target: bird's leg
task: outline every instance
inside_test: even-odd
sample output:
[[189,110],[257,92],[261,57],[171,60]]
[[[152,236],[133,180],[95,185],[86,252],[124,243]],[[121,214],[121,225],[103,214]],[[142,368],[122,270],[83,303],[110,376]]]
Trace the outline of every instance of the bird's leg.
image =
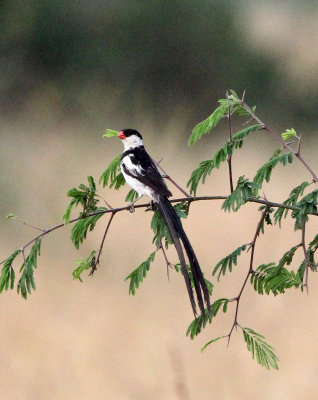
[[129,204],[129,209],[130,213],[136,212],[135,211],[135,209],[134,204],[144,195],[140,195],[139,197]]
[[149,211],[155,211],[156,209],[155,205],[156,203],[155,201],[151,200],[149,204],[150,205],[148,205],[146,210]]

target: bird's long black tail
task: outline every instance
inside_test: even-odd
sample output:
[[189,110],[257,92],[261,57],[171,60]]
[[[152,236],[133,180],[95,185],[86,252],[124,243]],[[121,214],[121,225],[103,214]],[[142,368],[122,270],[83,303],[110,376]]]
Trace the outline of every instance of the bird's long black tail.
[[210,301],[209,292],[198,261],[190,242],[174,209],[170,202],[166,196],[159,195],[158,202],[158,209],[166,224],[170,233],[173,242],[176,248],[179,258],[182,270],[194,315],[197,316],[196,304],[187,266],[181,242],[182,243],[188,258],[193,280],[197,301],[202,315],[205,316],[205,307],[210,308]]

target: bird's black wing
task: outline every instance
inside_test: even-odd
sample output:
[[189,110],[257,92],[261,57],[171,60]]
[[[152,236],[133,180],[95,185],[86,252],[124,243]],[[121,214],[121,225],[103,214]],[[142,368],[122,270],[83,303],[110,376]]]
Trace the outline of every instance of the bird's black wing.
[[140,173],[136,170],[129,170],[123,161],[122,165],[123,169],[126,174],[136,179],[142,183],[146,186],[151,188],[155,193],[168,197],[172,195],[162,177],[156,166],[142,145],[133,149],[125,151],[122,155],[122,160],[127,156],[129,156],[132,163],[137,166],[141,167]]

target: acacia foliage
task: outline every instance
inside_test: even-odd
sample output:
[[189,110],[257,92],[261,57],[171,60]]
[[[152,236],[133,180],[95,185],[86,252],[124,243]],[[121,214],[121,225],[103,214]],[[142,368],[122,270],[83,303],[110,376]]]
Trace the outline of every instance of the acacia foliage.
[[[234,249],[217,262],[211,272],[211,280],[216,276],[218,282],[222,276],[226,278],[239,263],[242,254],[250,253],[250,260],[241,290],[237,297],[215,299],[204,316],[199,316],[190,323],[186,335],[193,339],[197,336],[221,314],[228,312],[232,305],[236,305],[234,323],[229,333],[210,340],[202,347],[203,351],[219,340],[227,338],[229,342],[234,327],[240,328],[248,350],[258,363],[266,368],[278,369],[278,359],[273,348],[265,341],[265,337],[250,328],[240,326],[238,322],[239,301],[246,285],[250,284],[257,294],[277,296],[292,288],[303,290],[308,284],[308,271],[317,271],[316,252],[318,248],[318,234],[308,240],[308,247],[305,242],[305,228],[310,219],[317,217],[318,189],[311,190],[311,185],[318,183],[314,173],[312,182],[305,181],[292,188],[288,197],[281,203],[270,203],[259,194],[265,183],[269,183],[278,164],[288,168],[300,154],[300,138],[292,127],[281,134],[283,147],[276,150],[268,160],[258,168],[254,177],[250,178],[242,174],[233,186],[231,171],[229,175],[232,190],[225,199],[221,207],[225,212],[237,212],[251,202],[263,202],[259,209],[260,217],[253,240]],[[82,282],[82,277],[85,272],[92,274],[97,268],[108,229],[116,213],[127,209],[127,207],[114,209],[106,203],[107,207],[101,205],[97,186],[93,177],[89,176],[87,182],[69,190],[67,194],[70,200],[62,218],[63,223],[52,228],[45,230],[21,248],[16,250],[2,262],[3,266],[0,277],[0,292],[14,289],[26,299],[36,288],[34,274],[37,267],[43,237],[52,231],[72,222],[71,240],[77,250],[85,240],[89,232],[93,231],[103,216],[111,214],[100,246],[92,250],[87,258],[76,260],[77,267],[73,270],[73,278]],[[250,107],[233,90],[224,99],[220,99],[218,107],[206,119],[195,126],[189,140],[189,145],[193,147],[205,134],[210,134],[219,123],[225,119],[230,127],[229,137],[215,153],[211,159],[199,162],[199,166],[192,172],[187,184],[192,195],[196,197],[201,184],[207,183],[212,171],[219,169],[222,163],[230,163],[235,151],[242,149],[244,143],[250,136],[268,133],[268,129],[255,114],[256,108]],[[264,233],[264,225],[277,225],[283,229],[283,222],[289,215],[294,221],[295,231],[301,230],[301,239],[284,253],[277,262],[273,261],[255,266],[253,257],[258,236]],[[162,252],[168,268],[182,274],[179,264],[172,263],[168,260],[166,251],[172,243],[168,230],[156,207],[150,207],[146,212],[153,212],[151,223],[154,249],[146,259],[125,278],[129,283],[129,294],[135,295],[147,277],[158,251]],[[120,154],[107,167],[99,179],[99,184],[104,188],[119,190],[126,184],[120,169]],[[188,218],[190,203],[196,199],[190,196],[174,204],[174,208],[180,220]],[[232,118],[243,118],[244,127],[237,132],[232,132],[231,125]],[[126,201],[134,201],[138,195],[135,191],[129,190],[126,196]],[[284,140],[296,139],[296,150],[285,144]],[[14,267],[17,257],[22,255],[22,265],[18,270]],[[297,263],[293,262],[296,251],[303,254],[302,260]],[[212,296],[214,284],[205,276],[208,289]],[[108,130],[106,137],[116,136],[117,131]],[[77,216],[71,220],[71,215],[77,207],[79,211]],[[28,247],[31,251],[26,256]],[[18,282],[15,278],[20,273]],[[10,213],[9,218],[15,218]],[[192,284],[193,280],[189,273]]]

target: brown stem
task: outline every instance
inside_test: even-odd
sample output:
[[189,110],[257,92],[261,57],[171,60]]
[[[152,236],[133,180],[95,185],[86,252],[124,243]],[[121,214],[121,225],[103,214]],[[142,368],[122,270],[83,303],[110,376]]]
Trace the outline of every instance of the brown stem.
[[162,241],[161,241],[159,249],[161,249],[166,263],[167,269],[167,274],[168,280],[170,283],[169,268],[169,267],[173,267],[173,265],[168,259],[166,252],[162,243]]
[[[154,160],[153,161],[157,166],[163,173],[164,174],[164,178],[168,179],[171,183],[181,191],[187,198],[191,198],[192,196],[189,195],[176,181],[172,179],[170,175],[168,175],[166,171]],[[161,163],[161,160],[160,161]]]
[[[102,240],[99,250],[96,262],[96,265],[97,265],[99,265],[100,259],[101,256],[104,243],[106,237],[111,224],[113,219],[115,215],[115,212],[112,212],[106,227]],[[96,270],[96,266],[95,267],[94,270]]]
[[284,142],[280,135],[279,135],[275,132],[262,121],[259,117],[254,114],[252,110],[244,101],[240,101],[240,103],[245,110],[249,113],[254,120],[262,126],[264,130],[265,130],[272,135],[275,140],[287,150],[293,153],[299,160],[309,172],[312,176],[313,180],[317,183],[318,183],[318,177],[308,164],[303,158],[300,153],[300,148],[298,148],[296,152],[294,150],[289,144]]
[[230,300],[232,301],[236,301],[236,306],[234,320],[233,324],[228,335],[228,341],[227,346],[229,346],[230,341],[232,333],[234,329],[238,324],[238,313],[240,300],[243,292],[250,276],[253,272],[254,259],[254,255],[256,242],[265,219],[267,213],[270,208],[270,206],[266,206],[263,212],[259,221],[252,241],[250,245],[251,252],[249,268],[239,293],[237,297],[236,297]]
[[[227,156],[227,160],[229,171],[229,176],[230,186],[231,194],[234,190],[233,183],[232,164],[232,156],[231,154]],[[229,95],[227,91],[226,98],[227,96],[228,111],[227,115],[229,128],[229,133],[230,143],[233,144],[232,135],[232,131],[231,114],[229,100]]]
[[[189,204],[193,202],[202,201],[224,200],[228,197],[220,195],[221,196],[206,196],[179,198],[170,200],[171,203],[187,201]],[[264,199],[250,198],[246,200],[249,202],[267,205],[267,206],[276,208],[280,207],[285,209],[294,210],[298,211],[301,208],[294,206],[286,205],[286,204],[268,201]],[[57,229],[64,227],[66,224],[62,223],[43,231],[41,234],[40,234],[32,239],[21,247],[21,252],[22,251],[38,239],[48,234]],[[127,205],[122,207],[114,208],[107,210],[97,211],[92,213],[88,213],[86,217],[103,214],[120,212],[125,210],[129,211],[131,206]],[[144,203],[142,204],[138,204],[133,207],[137,208],[145,208],[149,207],[149,203]],[[73,223],[83,218],[84,217],[78,217],[69,221],[69,223]],[[307,213],[310,215],[318,216],[318,213]]]
[[306,225],[306,221],[305,221],[302,228],[302,236],[301,243],[300,245],[302,246],[304,254],[304,261],[306,266],[305,275],[305,282],[302,287],[306,287],[307,295],[309,291],[308,280],[308,273],[310,262],[308,258],[308,256],[305,241],[305,235]]

